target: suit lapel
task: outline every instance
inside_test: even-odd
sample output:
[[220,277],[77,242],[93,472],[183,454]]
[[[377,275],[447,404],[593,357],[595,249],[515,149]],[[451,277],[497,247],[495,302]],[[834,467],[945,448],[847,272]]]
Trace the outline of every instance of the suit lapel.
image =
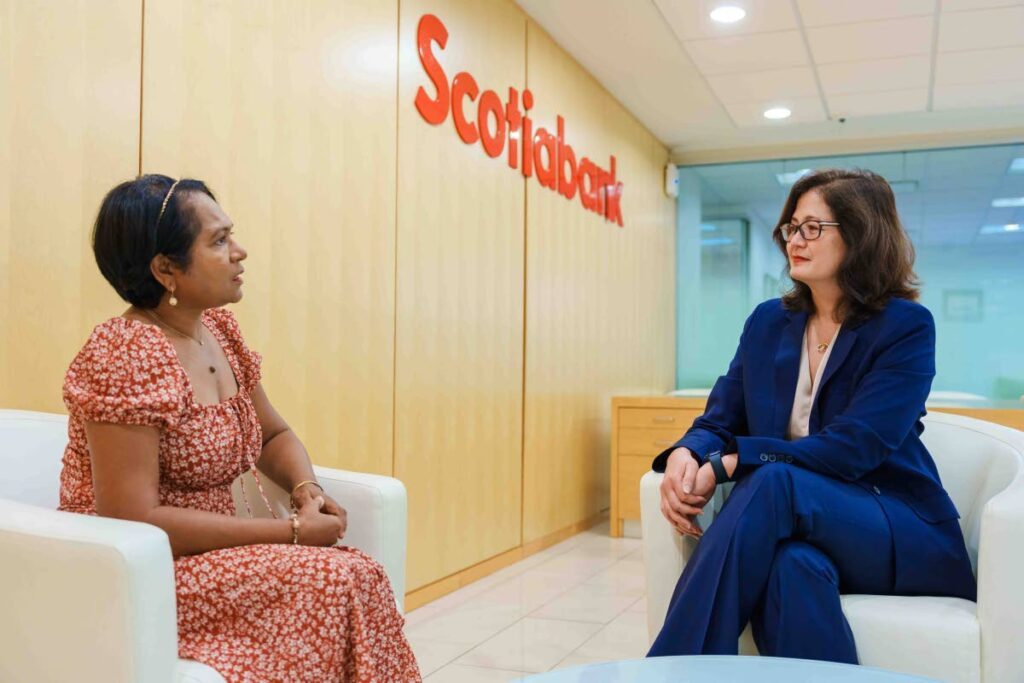
[[800,365],[801,349],[808,314],[804,312],[790,312],[788,325],[784,328],[780,336],[774,362],[775,378],[775,401],[773,417],[773,435],[778,438],[785,438],[787,427],[792,410]]
[[829,380],[838,370],[846,359],[857,337],[857,332],[853,329],[848,329],[844,327],[840,332],[830,355],[819,384],[818,395],[820,395],[822,390]]

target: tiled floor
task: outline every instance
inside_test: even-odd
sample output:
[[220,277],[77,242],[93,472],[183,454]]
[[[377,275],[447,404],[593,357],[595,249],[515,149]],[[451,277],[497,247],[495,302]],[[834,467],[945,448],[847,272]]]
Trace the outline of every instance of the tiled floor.
[[481,683],[514,681],[531,674],[564,667],[612,660],[642,658],[648,647],[645,618],[644,577],[639,539],[609,537],[606,523],[567,540],[408,614],[406,631],[427,683]]

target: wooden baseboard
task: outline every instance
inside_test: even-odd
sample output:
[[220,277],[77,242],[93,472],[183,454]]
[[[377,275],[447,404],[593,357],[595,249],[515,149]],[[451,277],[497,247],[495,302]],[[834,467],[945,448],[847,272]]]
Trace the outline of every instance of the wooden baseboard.
[[596,515],[497,555],[439,580],[406,593],[405,602],[405,611],[412,611],[504,568],[571,537],[600,523],[607,518],[607,510]]

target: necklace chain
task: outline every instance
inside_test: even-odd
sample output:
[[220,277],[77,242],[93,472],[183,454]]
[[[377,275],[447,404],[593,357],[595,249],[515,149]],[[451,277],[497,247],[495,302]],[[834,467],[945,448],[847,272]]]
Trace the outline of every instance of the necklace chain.
[[156,313],[156,312],[149,309],[141,309],[143,313],[152,319],[156,323],[173,331],[184,337],[188,338],[194,341],[201,347],[205,345],[202,340],[177,328],[169,323]]

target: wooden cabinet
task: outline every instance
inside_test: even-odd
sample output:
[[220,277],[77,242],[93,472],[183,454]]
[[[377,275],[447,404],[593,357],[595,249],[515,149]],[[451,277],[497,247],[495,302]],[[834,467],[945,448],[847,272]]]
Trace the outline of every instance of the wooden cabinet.
[[612,402],[611,465],[611,536],[621,536],[623,520],[638,520],[640,515],[639,496],[639,482],[644,473],[649,470],[653,458],[681,438],[695,419],[703,412],[705,400],[701,398],[667,397],[614,397]]

